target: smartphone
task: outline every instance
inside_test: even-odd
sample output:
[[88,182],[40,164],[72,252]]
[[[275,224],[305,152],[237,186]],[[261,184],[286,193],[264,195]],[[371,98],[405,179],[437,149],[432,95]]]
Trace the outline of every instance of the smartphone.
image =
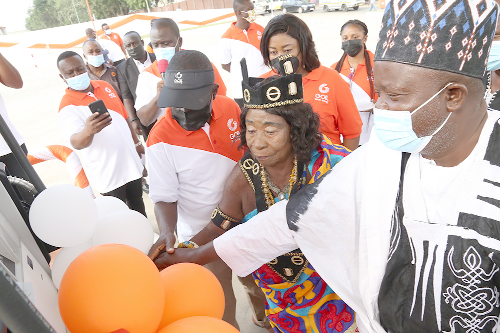
[[92,113],[98,112],[101,115],[107,112],[109,112],[108,111],[103,101],[101,100],[97,100],[93,102],[88,104],[88,106],[90,109]]

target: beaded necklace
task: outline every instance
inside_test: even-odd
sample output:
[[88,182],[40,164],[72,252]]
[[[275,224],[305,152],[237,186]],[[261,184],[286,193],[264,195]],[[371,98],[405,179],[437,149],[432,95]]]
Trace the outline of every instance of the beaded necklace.
[[274,202],[273,196],[271,190],[275,192],[280,200],[286,199],[286,194],[290,195],[292,189],[297,180],[297,159],[295,155],[294,157],[293,168],[291,173],[289,182],[282,191],[272,182],[265,169],[261,164],[260,167],[262,188],[268,208],[272,206]]

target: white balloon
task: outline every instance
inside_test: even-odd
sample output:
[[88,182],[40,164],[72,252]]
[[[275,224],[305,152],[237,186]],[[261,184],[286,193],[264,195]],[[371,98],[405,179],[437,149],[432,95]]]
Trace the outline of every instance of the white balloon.
[[124,244],[134,247],[147,254],[153,243],[153,235],[154,233],[151,225],[146,217],[135,211],[129,210],[111,213],[105,216],[98,224],[93,235],[93,246],[104,244]]
[[54,261],[52,267],[52,281],[58,290],[62,279],[65,272],[69,266],[73,261],[77,257],[82,253],[88,249],[92,247],[92,240],[88,240],[88,241],[80,245],[73,247],[68,247],[64,248],[59,252]]
[[104,217],[110,213],[118,211],[128,211],[129,209],[127,205],[121,200],[117,198],[110,196],[103,196],[93,199],[97,207],[100,221]]
[[31,226],[35,234],[43,241],[51,245],[59,247],[73,247],[84,243],[90,239],[98,222],[98,211],[93,199],[81,188],[71,185],[57,185],[47,189],[40,193],[34,200],[29,213],[29,218]]

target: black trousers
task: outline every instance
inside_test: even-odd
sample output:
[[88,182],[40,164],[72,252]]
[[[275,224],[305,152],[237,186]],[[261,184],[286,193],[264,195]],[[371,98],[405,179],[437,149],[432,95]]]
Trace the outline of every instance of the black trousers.
[[[7,175],[12,176],[23,179],[27,181],[31,181],[30,180],[27,175],[21,166],[18,162],[13,153],[8,154],[0,157],[0,162],[4,163],[6,166]],[[29,204],[33,203],[34,196],[23,188],[17,188],[16,186],[16,190],[19,190],[18,194],[21,195],[22,199]],[[28,152],[25,144],[21,144],[21,148],[27,156]]]
[[142,195],[143,195],[142,186],[142,178],[138,179],[130,182],[112,191],[105,193],[100,193],[104,196],[112,196],[117,198],[121,200],[126,203],[129,208],[138,212],[142,214],[147,217],[145,210],[145,207]]
[[[0,162],[4,163],[6,166],[8,175],[24,179],[25,180],[29,180],[28,177],[15,157],[13,153],[9,153],[9,154],[2,156],[0,156]],[[27,156],[28,152],[25,144],[21,144],[21,148]]]

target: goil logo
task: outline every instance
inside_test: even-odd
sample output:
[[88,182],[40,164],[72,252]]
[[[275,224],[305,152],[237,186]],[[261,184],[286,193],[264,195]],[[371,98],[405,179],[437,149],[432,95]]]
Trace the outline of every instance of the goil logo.
[[178,84],[182,84],[183,82],[182,77],[182,73],[178,72],[177,72],[175,76],[174,83]]
[[258,40],[261,40],[262,36],[262,33],[259,31],[257,31],[257,36]]
[[230,118],[227,123],[227,125],[230,131],[235,131],[237,129],[238,125],[237,121],[235,121],[231,118]]
[[104,91],[105,90],[108,94],[110,97],[111,98],[115,98],[117,97],[115,93],[110,88],[106,87],[105,87]]
[[319,91],[322,93],[327,93],[329,92],[329,88],[326,83],[324,83],[319,86]]

